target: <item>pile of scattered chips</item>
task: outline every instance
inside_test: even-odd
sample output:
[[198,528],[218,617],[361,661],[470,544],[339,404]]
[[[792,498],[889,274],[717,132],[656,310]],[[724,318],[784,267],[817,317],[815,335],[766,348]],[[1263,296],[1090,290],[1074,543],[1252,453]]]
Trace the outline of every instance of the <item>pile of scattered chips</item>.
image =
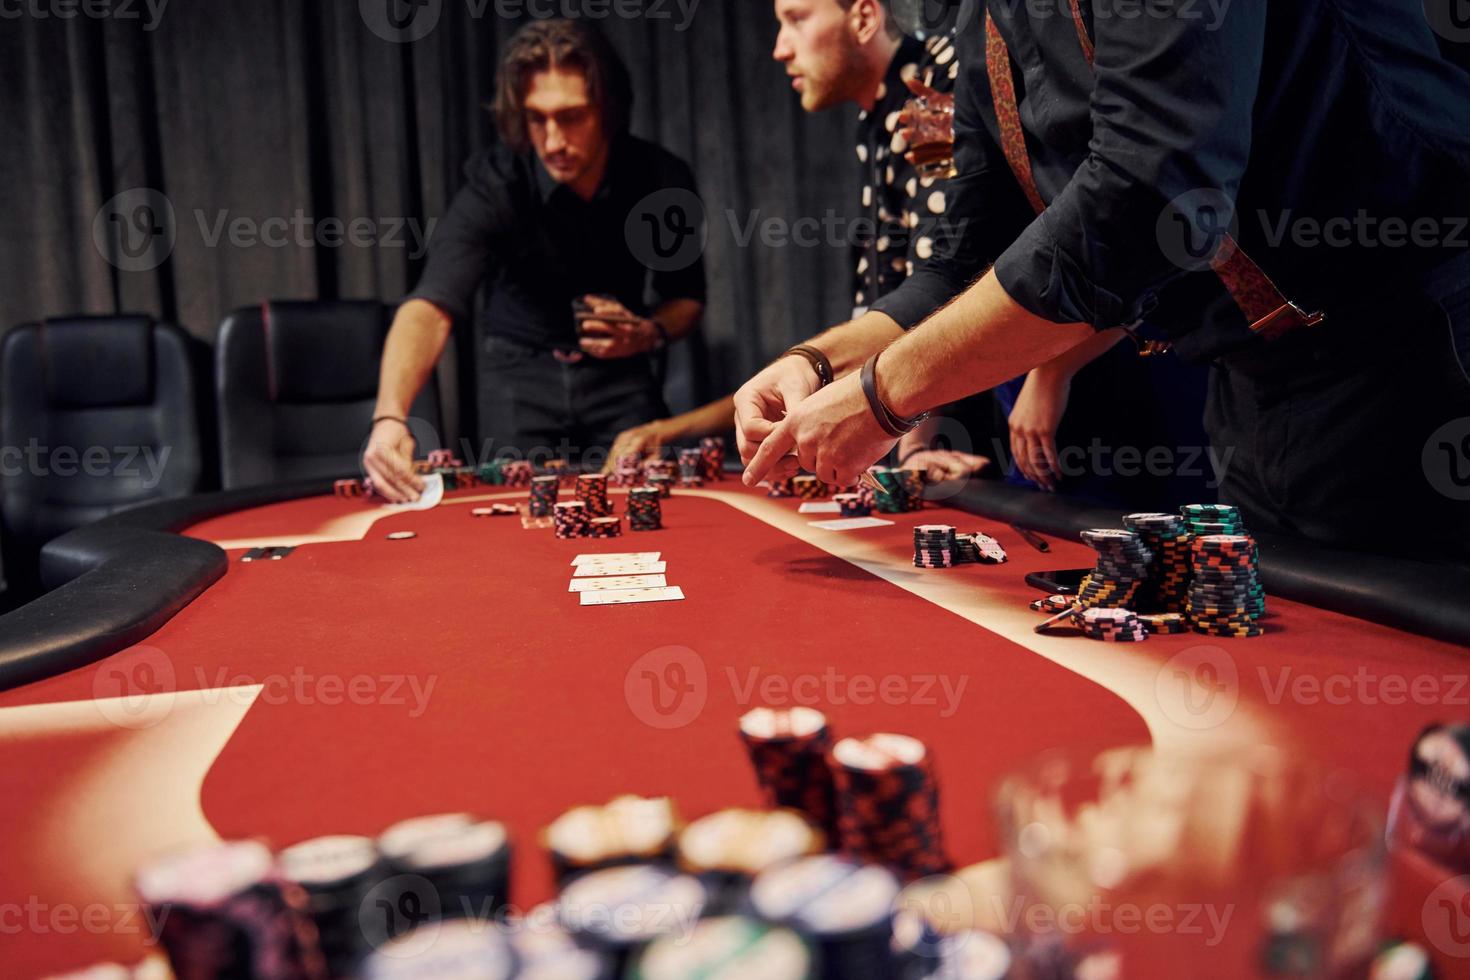
[[601,516],[590,519],[587,536],[594,538],[603,539],[621,537],[622,533],[622,526],[621,519],[616,516]]
[[551,516],[557,504],[559,489],[559,483],[557,477],[552,475],[535,476],[531,481],[530,487],[529,514],[533,517],[544,517]]
[[919,525],[914,528],[914,552],[913,563],[915,567],[928,568],[948,568],[956,564],[956,529],[949,525]]
[[1131,531],[1116,529],[1094,529],[1081,532],[1081,539],[1099,552],[1095,569],[1084,579],[1078,595],[1078,601],[1084,608],[1099,607],[1123,608],[1132,607],[1150,571],[1152,556],[1139,535]]
[[625,453],[616,458],[612,475],[613,486],[632,486],[638,484],[642,479],[643,470],[642,457],[637,453]]
[[1042,611],[1051,614],[1062,612],[1072,608],[1078,601],[1073,597],[1059,594],[1055,594],[1033,601],[1029,607],[1034,611]]
[[585,504],[579,501],[556,502],[553,509],[554,528],[555,538],[564,539],[587,537],[590,531],[591,518],[586,512]]
[[804,500],[815,500],[826,496],[828,492],[827,485],[812,474],[801,474],[792,478],[792,486],[797,497]]
[[679,484],[683,487],[699,487],[703,485],[704,479],[704,462],[699,448],[685,448],[678,451]]
[[605,517],[613,514],[613,506],[608,496],[608,477],[604,474],[583,474],[576,477],[575,492],[576,499],[580,500],[587,505],[587,512],[594,517]]
[[517,508],[511,504],[497,502],[485,507],[476,507],[471,510],[471,515],[476,518],[514,515],[519,512]]
[[838,504],[840,515],[845,518],[862,517],[869,516],[872,510],[872,506],[869,499],[864,497],[861,493],[841,493],[835,495],[833,499]]
[[703,473],[706,480],[711,482],[723,480],[726,451],[724,438],[719,436],[711,436],[700,439],[700,453],[703,466]]
[[660,490],[655,487],[635,487],[629,490],[627,511],[630,529],[634,531],[644,531],[657,530],[662,527],[661,518]]
[[427,463],[431,471],[443,468],[458,468],[464,465],[463,461],[455,457],[452,450],[439,449],[428,452]]
[[870,863],[883,864],[909,880],[946,872],[951,866],[944,853],[939,814],[938,790],[928,750],[921,741],[902,735],[882,733],[860,738],[842,738],[831,751],[837,797],[839,838],[842,850]]
[[1093,639],[1120,642],[1137,642],[1147,638],[1148,632],[1144,624],[1137,615],[1128,609],[1093,607],[1080,610],[1075,616],[1075,622],[1085,635]]
[[995,538],[979,532],[956,534],[956,563],[995,564],[1005,563],[1009,556]]
[[534,473],[530,462],[523,460],[510,460],[503,463],[501,469],[504,485],[512,487],[518,487],[529,486]]
[[1263,635],[1263,628],[1256,622],[1264,612],[1264,592],[1258,578],[1256,567],[1256,543],[1250,536],[1241,534],[1208,534],[1196,538],[1193,545],[1193,574],[1186,604],[1186,612],[1196,632],[1216,636],[1247,637]]
[[917,511],[923,508],[924,475],[922,471],[913,469],[898,469],[876,466],[869,469],[869,473],[881,487],[881,491],[876,493],[876,506],[879,511],[885,513],[896,513]]
[[774,479],[768,480],[768,497],[777,498],[792,497],[796,495],[795,478],[790,476],[785,478]]
[[1134,513],[1123,517],[1124,526],[1138,535],[1154,558],[1139,596],[1138,608],[1178,612],[1183,610],[1191,572],[1191,548],[1194,536],[1181,515],[1162,513]]

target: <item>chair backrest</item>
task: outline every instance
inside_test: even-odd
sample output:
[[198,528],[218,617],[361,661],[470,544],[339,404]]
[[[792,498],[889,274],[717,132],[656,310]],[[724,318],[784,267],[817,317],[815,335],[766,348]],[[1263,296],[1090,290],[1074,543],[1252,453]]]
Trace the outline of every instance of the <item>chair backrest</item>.
[[19,326],[6,335],[0,349],[0,513],[6,535],[36,544],[135,504],[190,494],[199,489],[203,470],[194,341],[178,328],[141,315],[65,317]]
[[[380,362],[392,310],[376,300],[301,302],[271,301],[262,306],[236,311],[222,322],[216,342],[215,368],[218,403],[222,484],[226,489],[316,477],[329,478],[359,476],[361,452],[365,444],[376,399]],[[443,430],[436,379],[432,375],[412,409],[414,415]]]

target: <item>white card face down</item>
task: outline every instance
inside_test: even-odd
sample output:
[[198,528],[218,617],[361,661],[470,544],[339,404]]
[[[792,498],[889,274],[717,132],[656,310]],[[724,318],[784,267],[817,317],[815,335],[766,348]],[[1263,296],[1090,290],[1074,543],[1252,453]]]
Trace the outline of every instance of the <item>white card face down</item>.
[[589,564],[603,564],[621,562],[651,562],[659,560],[661,552],[641,552],[634,553],[579,554],[573,559],[571,565],[578,566]]
[[667,586],[665,575],[644,575],[616,576],[600,578],[573,578],[569,584],[569,592],[579,592],[660,588]]
[[591,605],[624,604],[681,600],[685,598],[680,587],[672,586],[661,588],[622,590],[589,591],[580,593],[580,604],[584,606]]
[[389,504],[383,505],[397,511],[421,511],[431,509],[439,505],[445,492],[442,474],[429,474],[424,477],[424,488],[418,500],[413,502],[397,504]]
[[600,564],[588,564],[577,566],[574,576],[579,578],[592,576],[662,574],[666,572],[666,561],[629,561]]
[[840,505],[836,502],[804,501],[799,507],[798,512],[805,514],[836,514],[841,512]]
[[894,522],[872,517],[860,517],[844,519],[810,522],[809,526],[820,529],[834,531],[846,531],[893,525]]

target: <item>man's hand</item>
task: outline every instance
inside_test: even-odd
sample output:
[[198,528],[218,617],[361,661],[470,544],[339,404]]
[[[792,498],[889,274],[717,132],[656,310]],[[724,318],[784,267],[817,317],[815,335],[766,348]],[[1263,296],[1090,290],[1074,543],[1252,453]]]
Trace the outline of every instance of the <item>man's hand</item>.
[[842,486],[856,484],[861,472],[889,452],[897,440],[883,431],[873,417],[862,389],[859,373],[853,372],[794,405],[787,404],[786,418],[773,426],[750,460],[744,476],[745,485],[753,486],[770,476],[778,465],[792,462],[791,453],[795,454],[795,461],[828,484]]
[[594,314],[624,319],[631,319],[636,322],[611,322],[590,318],[580,322],[580,348],[589,355],[601,359],[613,359],[630,357],[650,351],[657,345],[658,328],[647,319],[639,318],[616,300],[593,295],[582,297]]
[[1069,399],[1071,374],[1045,365],[1029,373],[1009,418],[1011,450],[1017,466],[1023,476],[1049,491],[1056,491],[1062,475],[1056,447],[1056,434]]
[[407,425],[391,419],[380,420],[373,428],[363,459],[364,466],[376,492],[391,502],[398,503],[416,501],[423,489],[423,481],[413,470],[414,439]]
[[[734,397],[737,443],[742,461],[750,464],[763,443],[790,412],[817,391],[820,381],[813,367],[805,358],[784,355],[741,386]],[[776,458],[762,473],[773,479],[780,479],[794,474],[798,468],[794,457],[789,459]],[[753,485],[760,480],[747,480],[748,485]]]
[[608,473],[612,472],[618,459],[625,455],[637,455],[642,458],[654,455],[666,442],[671,441],[671,434],[667,431],[668,419],[654,421],[623,431],[616,436],[610,450],[603,472]]
[[901,466],[905,469],[918,469],[924,472],[930,483],[966,478],[989,467],[992,461],[987,457],[959,451],[934,449],[917,451],[903,460]]

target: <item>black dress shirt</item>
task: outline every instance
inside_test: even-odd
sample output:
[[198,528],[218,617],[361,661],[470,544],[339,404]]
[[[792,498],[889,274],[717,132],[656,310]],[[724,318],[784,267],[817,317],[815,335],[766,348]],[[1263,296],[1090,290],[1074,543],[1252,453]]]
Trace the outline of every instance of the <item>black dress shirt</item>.
[[514,154],[501,146],[478,154],[465,165],[467,180],[433,234],[424,273],[408,299],[427,300],[457,319],[469,318],[478,286],[489,286],[480,322],[483,335],[503,337],[540,348],[574,348],[577,344],[571,301],[586,294],[609,294],[640,316],[673,299],[705,299],[705,278],[702,257],[674,271],[651,271],[630,249],[624,227],[631,212],[648,194],[671,188],[696,190],[688,164],[658,146],[628,134],[615,138],[603,183],[590,202],[553,180],[534,154]]
[[1258,342],[1213,271],[1187,271],[1169,245],[1170,206],[1196,227],[1208,224],[1203,208],[1234,202],[1237,240],[1289,298],[1339,323],[1352,321],[1361,300],[1430,289],[1427,281],[1470,264],[1470,74],[1442,57],[1419,0],[1247,0],[1223,4],[1192,0],[1083,0],[1084,19],[1096,46],[1096,67],[1089,66],[1066,0],[991,0],[988,7],[1011,51],[1020,114],[1037,187],[1048,208],[1038,218],[1027,204],[1001,152],[985,57],[984,12],[961,33],[956,127],[960,176],[953,181],[951,220],[969,220],[962,246],[953,257],[931,260],[899,290],[873,305],[909,328],[968,285],[993,262],[1001,286],[1026,309],[1053,322],[1085,322],[1101,330],[1146,319],[1176,337],[1176,350],[1188,358],[1211,358]]

